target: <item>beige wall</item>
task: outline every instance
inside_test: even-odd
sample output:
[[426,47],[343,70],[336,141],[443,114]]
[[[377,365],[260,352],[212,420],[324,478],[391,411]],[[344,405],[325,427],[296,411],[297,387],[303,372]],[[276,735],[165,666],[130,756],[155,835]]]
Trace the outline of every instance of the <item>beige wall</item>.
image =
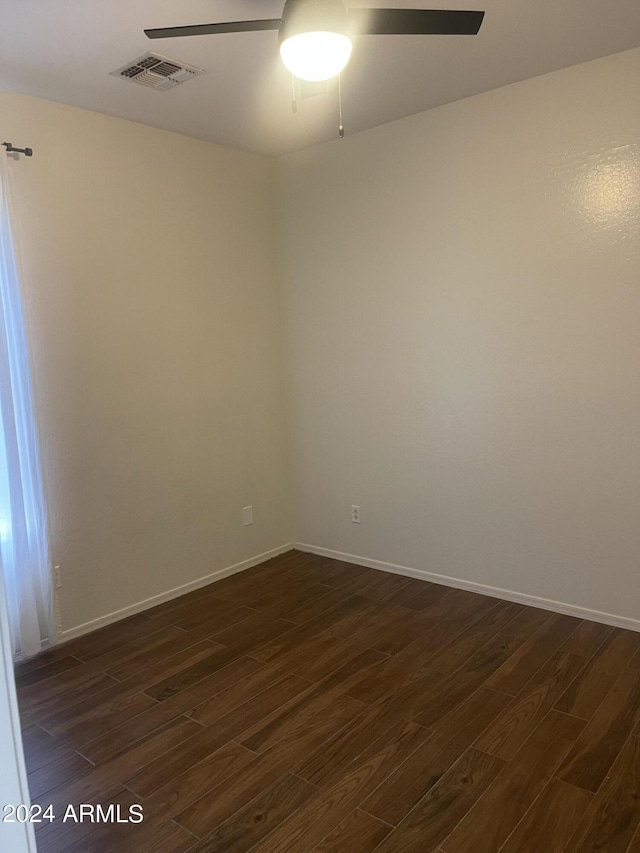
[[[289,494],[277,281],[277,242],[273,219],[274,162],[110,117],[21,96],[3,95],[0,101],[3,138],[35,148],[34,158],[11,163],[17,239],[23,260],[25,290],[34,351],[36,391],[55,562],[62,564],[63,578],[60,602],[63,629],[71,629],[289,542]],[[256,523],[242,527],[241,507],[252,504]]]
[[[640,550],[640,120],[637,108],[639,49],[459,102],[285,158],[278,163],[112,118],[22,96],[0,95],[3,137],[35,148],[34,158],[11,163],[18,245],[21,250],[55,563],[62,564],[61,617],[67,632],[282,545],[292,539],[291,492],[297,505],[296,538],[303,543],[640,620],[638,557]],[[243,528],[240,511],[254,505],[255,525]],[[362,525],[350,523],[350,504],[362,505]],[[287,429],[292,433],[295,491],[292,487]],[[283,230],[277,234],[273,203],[279,198]],[[286,363],[282,354],[281,299],[284,307]]]
[[[640,113],[638,109],[639,49],[485,94],[284,158],[281,165],[287,329],[293,412],[298,541],[640,620]],[[350,505],[362,506],[362,524],[350,523]]]

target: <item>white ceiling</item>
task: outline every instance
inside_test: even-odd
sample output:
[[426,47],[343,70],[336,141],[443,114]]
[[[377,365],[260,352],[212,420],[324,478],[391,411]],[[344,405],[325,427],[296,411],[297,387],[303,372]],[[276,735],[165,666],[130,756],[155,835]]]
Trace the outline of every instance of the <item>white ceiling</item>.
[[[276,155],[330,140],[337,136],[337,92],[332,84],[327,94],[301,102],[296,116],[291,111],[291,79],[279,61],[276,31],[148,41],[142,28],[230,20],[280,17],[284,0],[95,0],[0,0],[0,88],[50,99],[263,154]],[[478,37],[364,36],[357,40],[351,62],[343,77],[344,120],[347,133],[353,133],[442,104],[571,65],[640,46],[640,1],[634,0],[437,0],[433,4],[418,0],[351,0],[350,6],[486,9],[486,16]],[[110,72],[149,50],[205,69],[208,73],[168,92],[158,92],[109,76]]]

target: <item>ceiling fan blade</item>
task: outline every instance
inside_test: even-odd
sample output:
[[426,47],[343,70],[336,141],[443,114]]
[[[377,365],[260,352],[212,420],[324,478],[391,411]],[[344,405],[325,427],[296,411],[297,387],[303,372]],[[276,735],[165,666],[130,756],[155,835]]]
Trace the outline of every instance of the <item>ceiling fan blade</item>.
[[481,11],[399,9],[379,9],[351,8],[348,13],[359,34],[386,35],[400,34],[415,35],[475,35],[479,30],[485,13]]
[[145,29],[145,33],[149,39],[169,38],[227,33],[274,30],[279,30],[281,23],[281,19],[266,19],[262,20],[255,20],[232,22],[228,22],[149,29]]

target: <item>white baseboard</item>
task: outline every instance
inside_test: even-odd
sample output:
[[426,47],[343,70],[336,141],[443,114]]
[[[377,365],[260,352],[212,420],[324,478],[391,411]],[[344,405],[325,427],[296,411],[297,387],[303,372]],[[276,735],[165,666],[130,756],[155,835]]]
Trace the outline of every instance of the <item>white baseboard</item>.
[[59,632],[58,641],[62,643],[151,608],[167,601],[208,585],[223,578],[246,570],[294,548],[293,543],[288,543],[228,567],[214,571],[210,574],[124,608],[66,630]]
[[584,608],[579,606],[505,589],[494,587],[479,583],[429,572],[425,570],[407,567],[345,553],[305,543],[296,542],[291,546],[298,550],[391,573],[398,574],[446,586],[465,590],[550,611],[574,616],[583,619],[640,632],[640,620]]

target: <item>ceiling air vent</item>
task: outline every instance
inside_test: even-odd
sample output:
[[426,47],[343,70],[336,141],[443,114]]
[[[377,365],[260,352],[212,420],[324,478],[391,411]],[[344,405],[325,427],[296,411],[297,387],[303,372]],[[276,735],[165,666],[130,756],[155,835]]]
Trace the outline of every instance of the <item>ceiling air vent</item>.
[[112,76],[120,77],[150,88],[162,91],[166,91],[203,73],[203,70],[153,53],[148,53],[112,72]]
[[297,93],[300,100],[327,94],[327,85],[327,81],[307,81],[297,78],[295,80],[297,88]]

